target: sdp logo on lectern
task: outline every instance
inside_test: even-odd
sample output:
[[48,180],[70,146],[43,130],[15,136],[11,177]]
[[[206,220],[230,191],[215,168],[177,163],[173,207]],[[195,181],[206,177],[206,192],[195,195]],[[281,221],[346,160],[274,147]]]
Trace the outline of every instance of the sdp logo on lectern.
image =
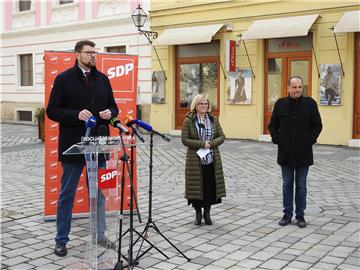
[[98,172],[98,189],[103,190],[101,189],[116,188],[117,181],[116,183],[118,173],[116,169],[99,169]]

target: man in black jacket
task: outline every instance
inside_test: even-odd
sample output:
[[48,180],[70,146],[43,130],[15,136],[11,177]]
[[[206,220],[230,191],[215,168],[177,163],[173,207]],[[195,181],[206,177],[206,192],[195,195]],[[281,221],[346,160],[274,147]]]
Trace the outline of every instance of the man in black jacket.
[[268,127],[272,138],[273,143],[278,144],[278,152],[277,163],[281,166],[283,182],[282,190],[283,192],[283,208],[284,215],[278,224],[282,226],[288,225],[291,221],[293,214],[294,180],[296,185],[295,192],[295,211],[297,224],[300,228],[304,228],[306,224],[304,217],[304,211],[306,207],[306,198],[307,192],[306,183],[309,166],[313,164],[313,158],[312,145],[316,143],[318,137],[322,129],[322,124],[316,101],[309,97],[303,97],[303,79],[298,76],[292,76],[288,81],[287,89],[289,94],[288,97],[280,98],[275,104],[270,123]]
[[[71,227],[72,210],[75,194],[81,173],[85,164],[84,157],[79,155],[63,155],[64,151],[74,144],[81,141],[81,137],[85,135],[85,122],[92,116],[96,118],[96,125],[93,129],[91,135],[96,136],[98,127],[105,128],[109,136],[108,124],[110,119],[118,115],[118,110],[109,80],[106,75],[100,72],[96,68],[96,56],[95,43],[88,40],[84,40],[76,43],[75,47],[76,61],[74,66],[58,75],[55,80],[48,103],[47,114],[50,119],[59,123],[59,142],[58,146],[59,160],[62,165],[61,191],[59,195],[57,207],[57,233],[55,239],[56,244],[54,253],[59,256],[64,257],[67,253],[66,244],[69,240],[69,235]],[[98,202],[98,243],[105,246],[109,241],[104,234],[106,229],[105,218],[104,197],[99,191]]]

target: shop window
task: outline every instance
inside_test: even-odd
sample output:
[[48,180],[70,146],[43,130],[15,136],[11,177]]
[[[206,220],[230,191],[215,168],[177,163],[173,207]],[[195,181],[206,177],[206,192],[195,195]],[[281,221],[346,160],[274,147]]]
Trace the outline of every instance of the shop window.
[[20,58],[20,85],[23,86],[32,86],[33,84],[33,58],[32,54],[24,54],[19,56]]
[[[218,41],[214,41],[210,43],[178,46],[178,58],[180,63],[179,68],[180,74],[179,72],[180,83],[179,104],[180,108],[190,108],[192,100],[196,95],[200,93],[208,96],[213,109],[218,109],[218,64],[216,60],[214,61],[213,56],[217,57],[220,49],[220,45]],[[182,61],[182,57],[187,60]]]
[[268,61],[267,78],[268,100],[267,99],[268,108],[267,108],[269,112],[272,112],[274,105],[277,100],[281,95],[282,79],[282,58],[269,58]]
[[213,41],[210,43],[199,44],[189,45],[183,45],[177,46],[178,52],[177,57],[180,58],[187,57],[185,58],[192,57],[198,57],[215,56],[219,56],[220,50],[220,45],[219,41]]
[[276,74],[281,73],[281,58],[280,60],[275,58],[269,58],[268,61],[268,70],[267,68],[268,73]]
[[218,107],[217,92],[218,70],[217,63],[201,63],[199,64],[181,64],[180,67],[180,107],[189,109],[192,101],[195,96],[200,93],[208,96],[211,106],[214,110]]
[[106,52],[115,53],[126,53],[126,46],[110,46],[112,47],[107,47],[105,48]]
[[18,2],[19,12],[21,12],[31,10],[31,0],[21,0]]

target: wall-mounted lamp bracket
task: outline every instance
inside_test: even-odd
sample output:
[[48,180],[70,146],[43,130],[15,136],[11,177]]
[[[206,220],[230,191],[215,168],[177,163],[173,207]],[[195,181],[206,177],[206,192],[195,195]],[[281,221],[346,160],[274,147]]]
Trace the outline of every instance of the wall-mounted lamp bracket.
[[252,65],[250,59],[247,49],[245,42],[241,37],[242,37],[242,34],[238,33],[237,38],[238,36],[238,41],[236,46],[239,47],[242,40],[243,42],[243,43],[246,54],[251,70],[254,80],[255,78],[255,74],[254,74]]
[[138,32],[139,30],[140,34],[144,35],[150,44],[152,44],[152,41],[158,37],[158,33],[156,32],[151,31],[143,30],[139,28],[138,27]]
[[332,28],[328,28],[333,31],[333,33],[335,41],[338,54],[338,56],[339,58],[342,71],[342,76],[345,76],[344,69],[343,70],[343,65],[339,49],[338,44],[337,38],[336,35],[334,31],[334,27],[330,27]]

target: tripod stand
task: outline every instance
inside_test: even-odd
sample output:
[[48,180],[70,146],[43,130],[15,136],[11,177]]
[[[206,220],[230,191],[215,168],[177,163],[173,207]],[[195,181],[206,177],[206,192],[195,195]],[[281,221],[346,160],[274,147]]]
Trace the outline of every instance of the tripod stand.
[[[136,206],[139,220],[141,224],[141,219],[135,194],[133,184],[133,173],[134,151],[135,146],[132,142],[131,147],[130,167],[128,161],[129,161],[128,156],[125,149],[124,141],[120,130],[121,148],[122,146],[123,155],[120,159],[122,163],[121,193],[120,212],[121,216],[119,226],[118,254],[118,258],[117,262],[114,267],[115,270],[121,270],[125,268],[132,269],[134,265],[138,265],[139,258],[133,259],[133,234],[134,232],[145,241],[152,247],[155,247],[151,242],[146,239],[137,232],[133,225],[133,209],[134,201]],[[130,182],[130,208],[129,229],[122,235],[123,219],[123,209],[124,197],[125,175],[125,165],[126,167]],[[127,258],[121,254],[122,239],[129,231],[129,245],[128,256]],[[122,256],[127,262],[127,265],[123,266],[123,262],[121,259]],[[132,140],[133,142],[133,134],[132,132]]]
[[[139,214],[138,205],[136,200],[134,191],[133,186],[133,172],[129,165],[128,160],[128,156],[126,152],[124,141],[122,136],[122,132],[120,130],[121,147],[123,152],[123,156],[120,159],[122,163],[121,191],[120,214],[119,232],[118,249],[118,260],[114,268],[116,270],[120,270],[124,269],[123,263],[121,259],[122,253],[121,255],[122,238],[127,232],[122,236],[123,219],[124,197],[125,175],[125,165],[126,167],[129,178],[130,184],[130,228],[128,229],[129,233],[129,244],[128,257],[123,256],[127,261],[127,266],[130,270],[135,264],[132,257],[133,252],[132,250],[133,244],[132,246],[133,236],[133,203],[134,199],[137,209],[139,220],[141,223],[141,219]],[[130,153],[133,155],[133,152]]]
[[[153,245],[151,246],[141,254],[140,253],[142,247],[145,239],[143,235],[147,235],[149,229],[152,228],[159,234],[174,248],[185,258],[189,261],[191,260],[184,254],[167,238],[162,234],[152,219],[152,192],[153,194],[152,187],[152,179],[153,157],[153,133],[158,134],[164,139],[164,135],[160,134],[161,133],[154,131],[156,130],[152,130],[150,133],[150,151],[149,174],[149,209],[148,220],[143,231],[134,243],[134,245],[138,242],[141,237],[143,239],[141,243],[135,260],[137,261],[154,247],[157,251],[163,255],[166,259],[170,258],[155,246]],[[169,138],[165,140],[169,141],[171,139]]]

